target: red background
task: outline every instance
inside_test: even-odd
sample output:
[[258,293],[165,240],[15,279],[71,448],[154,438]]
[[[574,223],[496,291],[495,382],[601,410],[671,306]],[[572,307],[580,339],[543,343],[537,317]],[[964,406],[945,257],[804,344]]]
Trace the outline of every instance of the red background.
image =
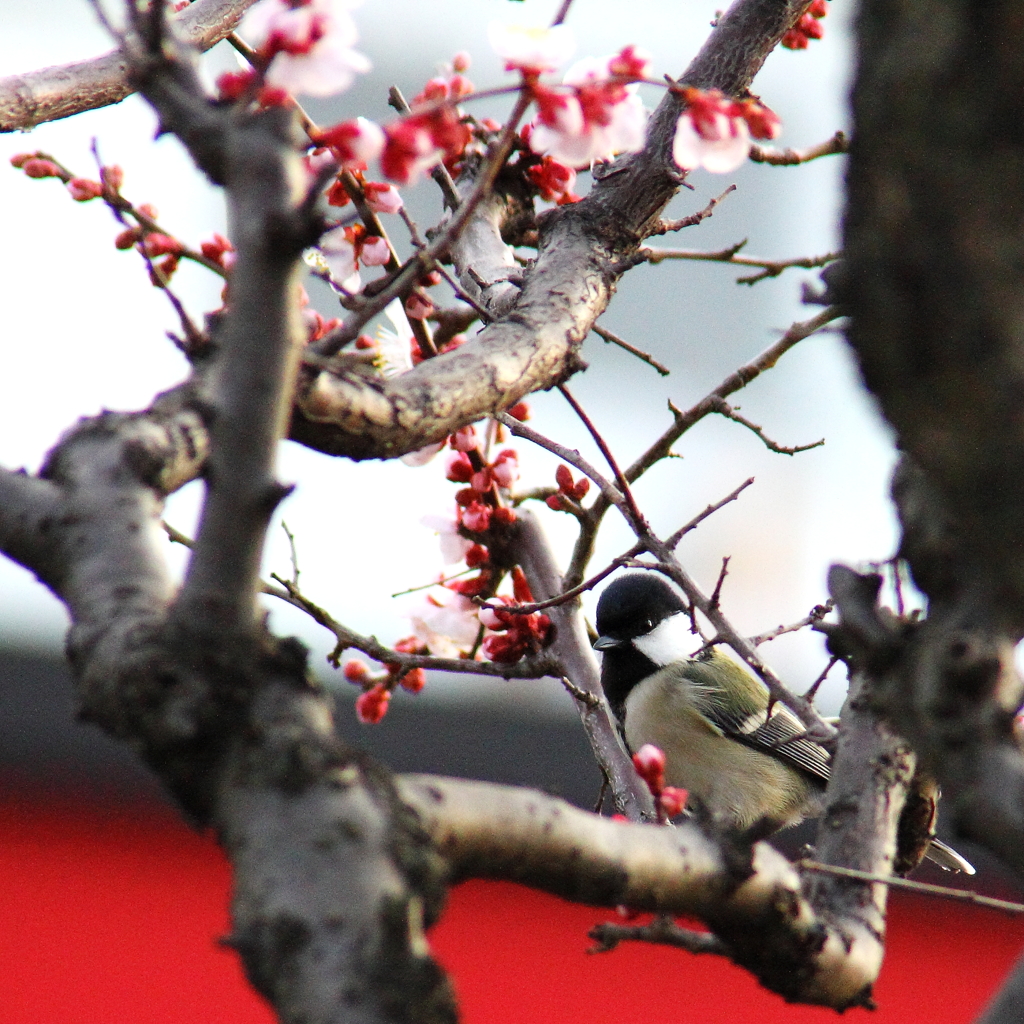
[[[0,1016],[2,1024],[269,1024],[273,1016],[244,983],[234,954],[215,941],[227,931],[228,869],[213,841],[190,832],[170,812],[145,806],[7,802],[0,805]],[[610,915],[509,885],[472,882],[453,891],[447,914],[431,935],[436,953],[452,973],[467,1024],[520,1024],[524,1021],[599,1024],[739,1024],[749,1021],[806,1024],[835,1020],[832,1011],[793,1006],[760,989],[747,974],[720,960],[657,947],[624,945],[611,954],[587,956],[587,928]],[[940,900],[897,895],[892,902],[887,960],[876,990],[879,1012],[852,1011],[845,1019],[883,1024],[963,1024],[973,1019],[1003,979],[1024,944],[1024,920]]]

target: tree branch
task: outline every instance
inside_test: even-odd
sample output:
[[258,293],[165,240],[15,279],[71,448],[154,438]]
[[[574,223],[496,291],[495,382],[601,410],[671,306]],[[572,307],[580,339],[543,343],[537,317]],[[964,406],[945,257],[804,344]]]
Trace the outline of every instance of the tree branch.
[[[882,958],[879,938],[867,929],[857,913],[820,913],[801,893],[801,880],[790,863],[765,843],[756,844],[749,855],[737,849],[724,850],[691,823],[670,827],[612,821],[572,807],[561,800],[528,790],[428,776],[399,776],[401,798],[416,810],[427,832],[448,862],[453,881],[474,877],[517,881],[571,900],[606,907],[620,906],[666,914],[695,916],[706,922],[732,952],[733,959],[755,973],[762,983],[790,1000],[826,1005],[838,1009],[870,1004],[870,991]],[[844,882],[852,894],[870,891],[871,883]]]
[[[127,79],[127,63],[119,50],[101,57],[0,79],[0,133],[28,129],[45,122],[65,118],[81,112],[118,103],[136,90]],[[240,21],[244,13],[257,0],[196,0],[173,18],[174,28],[182,42],[205,51],[230,34]]]
[[[324,452],[360,459],[394,457],[436,442],[467,423],[509,407],[531,392],[563,382],[580,368],[579,346],[608,303],[625,257],[631,256],[679,188],[683,175],[671,160],[671,145],[681,108],[679,98],[668,92],[650,121],[645,150],[616,160],[613,173],[604,174],[583,201],[555,209],[542,219],[537,260],[527,273],[513,314],[488,326],[471,342],[387,381],[370,383],[352,376],[319,375],[302,390],[292,428],[293,438]],[[738,0],[722,18],[680,81],[742,95],[770,52],[807,6],[807,0]]]

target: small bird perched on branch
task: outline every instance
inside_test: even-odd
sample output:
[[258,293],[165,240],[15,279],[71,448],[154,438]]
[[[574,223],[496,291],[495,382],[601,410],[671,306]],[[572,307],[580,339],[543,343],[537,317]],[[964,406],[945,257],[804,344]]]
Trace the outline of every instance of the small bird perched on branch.
[[[714,649],[696,659],[687,654],[693,643],[690,620],[682,599],[662,577],[652,572],[622,574],[603,591],[598,604],[596,649],[603,653],[601,683],[631,753],[650,743],[664,751],[667,783],[687,790],[698,811],[725,828],[739,831],[752,841],[822,812],[832,754],[809,735],[804,724],[790,709],[777,702],[771,707],[766,687],[732,659]],[[955,851],[933,837],[924,856],[946,869],[974,874],[974,867]]]

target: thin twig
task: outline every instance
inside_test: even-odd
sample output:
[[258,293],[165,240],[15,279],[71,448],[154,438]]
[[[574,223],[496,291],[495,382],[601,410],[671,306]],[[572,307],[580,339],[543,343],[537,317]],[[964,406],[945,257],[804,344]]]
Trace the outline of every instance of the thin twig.
[[732,192],[736,190],[736,185],[732,184],[718,196],[710,201],[704,209],[698,212],[676,220],[661,220],[650,233],[649,237],[677,231],[687,227],[694,226],[711,216],[719,203]]
[[901,889],[972,904],[1014,915],[1024,914],[1024,904],[989,897],[970,890],[958,889],[891,876],[878,875],[856,869],[820,863],[812,860],[803,859],[795,862],[795,866],[799,869],[863,881],[878,883]]
[[700,513],[679,529],[665,541],[666,545],[672,549],[676,548],[683,537],[694,529],[709,516],[727,504],[737,499],[741,492],[754,483],[755,477],[750,477],[721,500],[708,506]]
[[820,621],[831,612],[835,603],[830,599],[824,604],[820,604],[814,607],[809,614],[797,622],[787,625],[780,625],[774,629],[749,638],[749,642],[755,647],[771,641],[783,635],[801,630]]
[[720,600],[722,588],[726,577],[728,573],[728,567],[730,560],[730,556],[723,556],[720,572],[710,599],[711,606],[715,608],[720,608]]
[[615,344],[654,368],[662,376],[670,375],[670,370],[652,356],[627,342],[604,327],[594,324],[591,328],[592,332],[596,334],[606,342]]
[[507,614],[528,614],[563,604],[594,587],[619,568],[633,563],[636,556],[645,550],[643,543],[638,541],[629,551],[617,557],[605,568],[582,583],[548,600],[515,606],[493,605],[484,602],[480,606],[500,610]]
[[811,685],[803,696],[804,700],[812,704],[819,689],[833,668],[840,660],[838,656],[833,655],[824,669],[817,678]]
[[[803,452],[825,445],[825,439],[803,445],[791,447],[782,446],[770,439],[764,432],[762,427],[745,418],[723,399],[719,399],[713,411],[726,418],[743,425],[758,437],[770,451],[791,456]],[[673,405],[673,411],[678,412]]]
[[645,531],[647,527],[646,521],[635,500],[628,481],[622,472],[609,446],[588,415],[572,395],[565,384],[559,384],[558,389],[588,430],[611,469],[635,523],[635,528],[640,532]]
[[556,26],[563,23],[567,16],[573,0],[562,0],[562,3],[552,23],[552,26]]
[[780,166],[796,166],[824,156],[847,153],[849,149],[849,143],[844,131],[837,131],[829,140],[808,149],[798,150],[790,148],[779,150],[772,147],[763,147],[755,144],[750,147],[749,159],[754,162]]
[[676,925],[670,917],[657,917],[647,925],[627,925],[610,922],[599,923],[587,935],[597,943],[587,952],[600,953],[612,951],[621,941],[639,941],[672,946],[697,954],[705,953],[728,956],[730,952],[729,947],[713,933],[695,931]]
[[300,574],[295,537],[285,522],[282,519],[281,526],[288,540],[292,570],[291,583],[298,588]]
[[441,658],[430,655],[409,654],[391,649],[382,644],[374,637],[365,637],[341,625],[325,610],[307,598],[288,580],[273,574],[271,578],[282,584],[280,588],[265,583],[263,592],[282,600],[305,612],[319,624],[331,631],[336,636],[337,644],[327,660],[337,668],[344,650],[351,648],[362,651],[374,660],[389,665],[396,665],[405,670],[420,667],[430,670],[465,673],[505,678],[538,678],[545,675],[561,676],[561,670],[547,656],[529,657],[513,665],[508,665],[457,658]]
[[840,258],[841,252],[830,252],[820,256],[795,258],[787,260],[776,260],[739,254],[740,249],[746,244],[746,240],[718,251],[682,249],[642,248],[637,255],[653,265],[669,260],[708,261],[760,268],[759,273],[737,278],[737,283],[752,284],[764,279],[781,275],[786,269],[795,268],[812,269],[824,266]]

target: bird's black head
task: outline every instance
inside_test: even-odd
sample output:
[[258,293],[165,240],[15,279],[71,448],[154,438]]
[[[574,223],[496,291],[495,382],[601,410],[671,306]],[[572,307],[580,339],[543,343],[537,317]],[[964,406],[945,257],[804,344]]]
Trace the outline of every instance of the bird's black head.
[[[661,576],[651,571],[621,575],[604,590],[598,602],[596,624],[599,637],[593,646],[603,654],[601,683],[614,712],[621,719],[625,699],[635,685],[662,666],[687,655],[682,643],[685,626],[683,616],[686,607],[679,595]],[[666,621],[674,624],[678,622],[681,628],[672,630],[672,637],[663,637]],[[663,642],[644,643],[642,639],[656,634],[650,639]]]

